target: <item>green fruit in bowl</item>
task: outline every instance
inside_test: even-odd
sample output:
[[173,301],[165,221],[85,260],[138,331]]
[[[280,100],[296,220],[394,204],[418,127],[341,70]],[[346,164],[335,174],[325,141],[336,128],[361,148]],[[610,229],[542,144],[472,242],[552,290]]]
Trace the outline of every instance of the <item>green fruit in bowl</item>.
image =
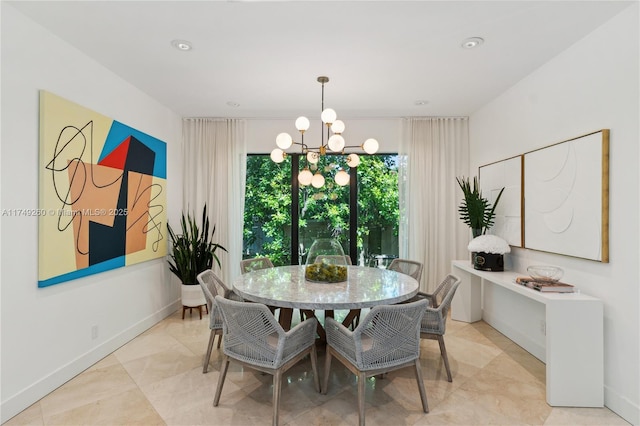
[[342,282],[347,280],[347,267],[343,266],[324,263],[314,263],[306,267],[305,274],[305,278],[310,281],[323,282]]

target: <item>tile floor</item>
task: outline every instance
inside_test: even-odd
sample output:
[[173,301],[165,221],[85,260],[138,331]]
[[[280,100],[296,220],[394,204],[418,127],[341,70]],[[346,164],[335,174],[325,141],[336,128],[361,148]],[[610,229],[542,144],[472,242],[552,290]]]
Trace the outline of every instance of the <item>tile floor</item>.
[[[244,369],[231,363],[219,405],[213,408],[212,403],[219,370],[220,350],[214,349],[208,374],[202,374],[202,364],[209,333],[207,316],[200,321],[196,313],[183,319],[178,311],[5,423],[11,425],[245,425],[270,424],[272,412],[271,397],[271,376]],[[624,420],[606,408],[553,408],[545,403],[545,365],[484,322],[469,324],[449,320],[445,339],[453,375],[453,383],[448,383],[436,340],[423,340],[421,360],[430,413],[423,413],[412,369],[399,370],[379,379],[368,379],[366,397],[366,422],[370,425],[628,425]],[[331,379],[327,395],[319,395],[314,388],[309,359],[307,359],[287,373],[283,383],[280,412],[280,425],[357,425],[357,392],[355,378],[338,361],[332,362]],[[324,375],[324,353],[319,353],[319,374]]]

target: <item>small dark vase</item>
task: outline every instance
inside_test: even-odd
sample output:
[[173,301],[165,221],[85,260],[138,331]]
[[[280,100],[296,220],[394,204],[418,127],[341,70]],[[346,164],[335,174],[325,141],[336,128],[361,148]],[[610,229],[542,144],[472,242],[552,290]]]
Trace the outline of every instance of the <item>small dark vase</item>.
[[482,252],[472,252],[472,259],[473,265],[475,270],[492,271],[504,271],[504,258],[502,254],[498,254]]

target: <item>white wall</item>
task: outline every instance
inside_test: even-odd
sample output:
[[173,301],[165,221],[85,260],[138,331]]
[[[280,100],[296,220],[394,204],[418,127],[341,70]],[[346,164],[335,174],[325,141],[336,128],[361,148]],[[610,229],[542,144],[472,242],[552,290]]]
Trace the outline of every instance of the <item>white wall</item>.
[[[44,288],[37,288],[37,217],[13,217],[1,216],[1,422],[5,421],[177,309],[180,295],[179,286],[171,280],[163,258]],[[2,1],[1,102],[1,209],[37,209],[38,202],[38,90],[44,89],[112,118],[167,142],[169,220],[176,221],[180,213],[181,176],[180,163],[181,119],[171,111],[22,15]],[[98,339],[92,339],[91,328],[98,326]]]
[[565,271],[564,281],[576,284],[582,292],[602,299],[604,304],[605,384],[605,405],[633,424],[640,424],[640,358],[639,343],[640,333],[639,214],[639,177],[638,172],[639,150],[639,60],[638,7],[636,3],[542,67],[470,117],[471,173],[476,175],[478,166],[604,128],[610,129],[610,260],[607,264],[516,248],[510,256],[514,269],[524,271],[530,264],[549,264],[561,266]]

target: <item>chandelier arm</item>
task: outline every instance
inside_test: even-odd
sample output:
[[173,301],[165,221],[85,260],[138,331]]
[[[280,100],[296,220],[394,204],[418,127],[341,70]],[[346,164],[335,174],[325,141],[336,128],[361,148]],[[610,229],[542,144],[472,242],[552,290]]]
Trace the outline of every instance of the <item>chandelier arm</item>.
[[301,154],[305,154],[308,149],[308,147],[304,142],[304,132],[302,132],[301,135],[301,144],[300,142],[301,150]]
[[330,126],[327,126],[327,133],[326,131],[327,142],[325,143],[324,133],[323,135],[322,142],[322,146],[323,148],[327,148],[328,146],[328,141],[330,134]]

